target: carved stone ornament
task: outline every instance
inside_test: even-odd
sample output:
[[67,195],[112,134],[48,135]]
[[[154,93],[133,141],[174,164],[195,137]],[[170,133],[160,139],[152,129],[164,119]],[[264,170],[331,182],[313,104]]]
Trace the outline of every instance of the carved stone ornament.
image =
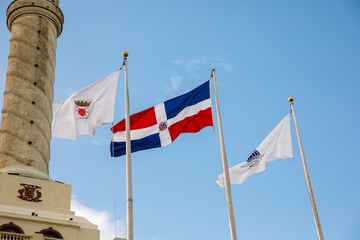
[[19,184],[24,187],[23,188],[18,190],[19,195],[18,197],[23,200],[27,201],[36,202],[42,202],[42,200],[40,199],[42,195],[40,191],[36,189],[41,189],[41,187],[27,184]]

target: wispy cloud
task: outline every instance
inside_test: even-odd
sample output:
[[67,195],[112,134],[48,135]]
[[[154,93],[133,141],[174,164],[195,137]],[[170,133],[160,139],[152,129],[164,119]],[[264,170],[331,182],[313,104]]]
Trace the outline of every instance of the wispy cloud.
[[170,63],[177,65],[182,65],[183,61],[181,60],[175,60]]
[[199,68],[199,66],[205,63],[206,61],[206,59],[193,59],[189,60],[175,60],[170,63],[186,68],[186,71],[191,72]]
[[223,68],[230,72],[233,70],[232,66],[231,65],[224,62],[219,62],[218,65]]
[[200,70],[205,67],[209,68],[214,67],[222,68],[229,72],[230,73],[232,73],[232,67],[230,64],[226,63],[224,59],[220,57],[215,57],[217,58],[198,58],[186,60],[175,60],[171,62],[172,64],[185,68],[186,71],[192,73],[196,71]]
[[[171,61],[171,63],[177,67],[177,70],[167,71],[165,72],[169,77],[166,84],[164,84],[164,92],[165,96],[173,95],[174,92],[178,92],[182,87],[181,85],[184,83],[183,78],[187,79],[187,81],[194,81],[203,80],[204,75],[204,71],[208,70],[208,74],[210,75],[210,71],[212,67],[215,67],[223,69],[231,74],[232,72],[232,66],[219,57],[215,58],[203,58],[199,58],[189,59],[185,60],[179,59]],[[163,100],[161,96],[157,101]]]
[[165,85],[165,87],[164,91],[166,95],[170,94],[170,93],[178,91],[180,88],[181,83],[182,85],[182,78],[178,75],[177,71],[170,71],[166,73],[170,74],[169,75],[169,83]]
[[[79,202],[76,196],[72,195],[71,210],[74,211],[77,216],[80,216],[85,218],[94,224],[97,225],[100,231],[100,240],[113,240],[115,231],[115,224],[113,214],[105,211],[99,211],[88,207],[84,205]],[[126,237],[126,229],[124,221],[116,220],[117,230],[117,235],[122,237]]]
[[106,140],[106,139],[102,137],[98,138],[94,137],[96,138],[92,138],[92,140],[90,142],[95,145],[104,145],[108,144],[109,140]]
[[182,81],[182,78],[180,76],[172,75],[174,76],[170,76],[170,80],[171,84],[169,90],[168,88],[168,92],[178,91],[179,89],[179,87]]

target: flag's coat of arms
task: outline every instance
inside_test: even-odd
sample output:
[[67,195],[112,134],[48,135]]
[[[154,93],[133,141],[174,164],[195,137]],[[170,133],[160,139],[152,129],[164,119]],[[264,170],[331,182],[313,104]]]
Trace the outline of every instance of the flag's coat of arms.
[[[290,112],[270,133],[249,157],[246,161],[232,167],[229,170],[230,184],[240,184],[244,182],[247,178],[254,174],[261,172],[265,170],[267,166],[267,162],[273,161],[279,159],[293,158],[293,155],[291,139],[290,118]],[[224,174],[220,174],[216,182],[222,187],[226,186],[225,185]]]
[[76,100],[74,101],[75,107],[75,113],[76,117],[81,118],[88,118],[89,114],[89,107],[91,103],[91,101]]
[[260,159],[262,156],[258,150],[255,150],[249,157],[246,162],[247,164],[241,167],[246,167],[251,168],[258,165],[260,161]]
[[[189,92],[137,113],[130,116],[131,152],[136,152],[142,150],[166,146],[172,142],[182,133],[195,133],[207,126],[213,126],[213,122],[211,106],[210,91],[210,82],[208,81]],[[112,129],[113,133],[113,139],[110,147],[111,155],[117,157],[125,154],[126,150],[126,143],[125,119],[117,123]]]
[[167,125],[166,122],[161,122],[159,125],[159,130],[162,131],[166,130],[167,129]]
[[53,129],[53,136],[73,140],[77,139],[79,136],[84,135],[94,136],[96,126],[98,126],[113,122],[114,116],[114,108],[117,84],[120,70],[118,70],[102,79],[82,89],[75,93],[67,99],[53,105],[54,114]]

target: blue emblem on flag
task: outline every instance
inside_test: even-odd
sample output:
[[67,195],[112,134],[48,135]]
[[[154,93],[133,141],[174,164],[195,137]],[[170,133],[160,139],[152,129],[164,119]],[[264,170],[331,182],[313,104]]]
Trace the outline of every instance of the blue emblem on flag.
[[261,156],[259,152],[256,150],[249,156],[249,159],[248,157],[247,162],[251,162],[255,160]]
[[257,165],[258,165],[258,164],[260,160],[261,155],[262,156],[256,149],[249,157],[246,162],[247,162],[247,165],[242,167],[247,167],[251,168]]

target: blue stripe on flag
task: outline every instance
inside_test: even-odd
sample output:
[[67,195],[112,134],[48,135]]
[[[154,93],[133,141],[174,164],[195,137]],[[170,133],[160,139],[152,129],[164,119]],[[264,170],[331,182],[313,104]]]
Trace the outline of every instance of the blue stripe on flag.
[[[131,143],[131,152],[137,152],[137,151],[149,149],[154,148],[161,147],[161,143],[160,140],[159,135],[157,132],[156,134],[150,135],[144,138],[136,140],[132,140]],[[126,143],[124,142],[111,142],[110,146],[111,156],[114,157],[118,157],[126,154]]]
[[210,98],[210,90],[209,86],[210,82],[208,81],[198,87],[187,93],[172,99],[168,100],[164,103],[166,111],[167,117],[167,119],[170,119],[174,117],[180,113],[183,109],[189,106],[191,106]]

